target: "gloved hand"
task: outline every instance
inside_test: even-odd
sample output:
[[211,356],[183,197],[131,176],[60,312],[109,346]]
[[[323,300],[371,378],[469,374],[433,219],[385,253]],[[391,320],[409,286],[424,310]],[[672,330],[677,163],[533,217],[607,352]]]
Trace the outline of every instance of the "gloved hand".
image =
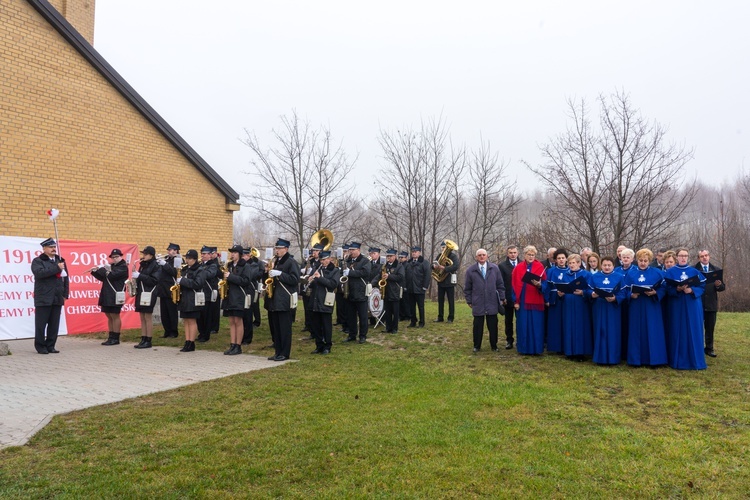
[[344,277],[345,276],[348,276],[350,271],[349,269],[345,269],[343,272]]
[[157,261],[158,265],[162,266],[166,264],[166,260],[164,259],[158,259]]
[[176,278],[176,284],[180,284],[180,283],[183,279],[181,276],[180,278]]
[[139,277],[140,273],[137,271],[133,271],[132,273],[132,277],[133,279],[137,279]]
[[282,273],[280,270],[274,269],[270,271],[269,272],[269,276],[272,277],[276,277],[281,275]]
[[111,270],[111,264],[107,263],[105,263],[103,267],[104,267],[107,272],[110,272]]

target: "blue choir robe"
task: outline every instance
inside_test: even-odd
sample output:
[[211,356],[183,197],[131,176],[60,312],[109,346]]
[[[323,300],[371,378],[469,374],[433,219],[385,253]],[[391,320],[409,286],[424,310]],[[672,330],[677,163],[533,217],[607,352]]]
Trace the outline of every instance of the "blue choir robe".
[[667,285],[667,291],[670,302],[668,308],[667,326],[669,343],[667,347],[669,364],[672,368],[698,370],[707,368],[704,350],[703,327],[703,311],[701,298],[705,289],[705,277],[696,269],[691,266],[675,266],[666,271],[666,277],[674,280],[681,281],[697,275],[701,278],[700,284],[691,285],[692,293],[688,294],[682,292],[678,292],[675,286]]
[[[589,356],[593,354],[593,339],[591,323],[590,298],[583,295],[567,294],[561,298],[562,308],[563,353],[567,356]],[[591,273],[581,270],[575,272],[568,270],[564,276],[563,282],[569,283],[579,278],[584,278],[587,282]]]
[[[516,337],[517,353],[527,355],[538,355],[544,353],[544,310],[541,308],[537,310],[535,309],[526,307],[526,294],[528,289],[533,288],[532,285],[524,283],[521,289],[520,297],[516,297],[515,289],[513,293],[514,304],[520,304],[519,309],[515,312],[516,318]],[[548,284],[546,278],[541,281],[542,287],[540,292],[545,302],[548,292]],[[526,270],[530,272],[533,266],[526,264]]]
[[[629,292],[626,295],[626,300],[622,302],[621,307],[621,360],[627,360],[629,327]],[[632,264],[625,269],[621,266],[615,267],[614,272],[625,276],[630,271],[638,268]]]
[[563,312],[562,301],[558,294],[558,290],[554,287],[554,283],[565,282],[565,276],[568,271],[567,267],[561,268],[557,266],[547,269],[547,279],[546,301],[549,305],[547,311],[547,320],[546,343],[548,352],[563,352]]
[[592,329],[594,348],[592,361],[596,363],[610,365],[619,364],[622,358],[622,333],[621,326],[622,304],[626,302],[629,290],[624,284],[624,275],[615,272],[607,273],[602,271],[590,275],[589,280],[590,289],[585,292],[591,298],[594,288],[615,292],[615,302],[609,302],[603,297],[592,298]]
[[636,267],[628,271],[625,277],[625,285],[629,287],[634,285],[655,287],[656,296],[648,296],[641,292],[637,299],[629,298],[629,324],[627,362],[631,366],[651,365],[656,366],[668,364],[662,309],[660,302],[666,292],[663,281],[664,275],[662,271],[657,268],[652,267],[642,270]]

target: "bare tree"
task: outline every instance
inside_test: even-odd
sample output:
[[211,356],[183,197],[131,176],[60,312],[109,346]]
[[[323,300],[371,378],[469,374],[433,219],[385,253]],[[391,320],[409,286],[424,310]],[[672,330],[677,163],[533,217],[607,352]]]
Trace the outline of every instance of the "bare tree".
[[591,128],[585,103],[568,102],[574,124],[568,131],[541,148],[546,161],[543,165],[531,168],[551,193],[555,194],[555,208],[563,208],[563,213],[584,243],[590,244],[598,252],[609,250],[624,242],[637,249],[646,243],[668,241],[678,233],[676,223],[696,195],[695,182],[684,179],[683,168],[692,157],[692,151],[666,142],[667,129],[656,122],[649,122],[630,104],[628,96],[621,91],[609,97],[599,96],[600,110],[599,129],[596,133]]
[[252,191],[243,192],[243,203],[253,209],[296,243],[301,253],[311,233],[318,229],[339,223],[354,200],[347,190],[346,180],[354,165],[341,146],[334,146],[330,131],[324,128],[314,130],[307,121],[301,121],[295,110],[291,117],[281,116],[282,129],[272,131],[276,146],[264,147],[254,134],[246,130],[246,138],[242,142],[252,150],[254,157],[251,163],[253,170],[248,173],[258,180]]

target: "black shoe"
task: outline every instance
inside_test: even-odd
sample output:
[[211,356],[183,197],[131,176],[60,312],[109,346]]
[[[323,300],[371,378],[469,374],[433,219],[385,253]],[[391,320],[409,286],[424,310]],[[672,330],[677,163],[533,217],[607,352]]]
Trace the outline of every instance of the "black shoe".
[[121,342],[119,342],[120,333],[112,332],[109,333],[109,338],[104,342],[100,344],[102,345],[117,345]]
[[189,347],[191,342],[189,341],[185,341],[184,347],[180,349],[180,352],[188,352],[190,351]]
[[45,354],[45,355],[49,353],[47,349],[46,348],[44,349],[37,349],[37,353],[40,354]]
[[194,352],[195,350],[195,342],[190,340],[188,348],[188,352]]
[[348,337],[344,339],[343,342],[353,342],[357,340],[356,338],[354,338]]
[[146,337],[145,336],[141,336],[141,339],[139,343],[134,346],[134,348],[141,348],[141,347],[145,342]]
[[241,344],[242,345],[248,345],[252,344],[252,340],[243,340]]
[[276,357],[276,355],[272,355],[267,358],[267,360],[274,361]]
[[493,347],[490,349],[494,352],[498,352],[498,348],[497,347]]
[[140,349],[152,348],[152,344],[151,337],[143,337],[144,340],[139,344],[133,347]]
[[175,333],[168,335],[165,337],[172,338],[178,338],[179,336],[179,334],[178,333]]
[[442,322],[444,322],[444,320],[440,318],[436,319],[433,322],[437,323]]
[[360,338],[358,341],[359,344],[363,344],[367,342],[366,338]]
[[398,330],[395,330],[390,333],[395,335],[398,334]]
[[475,353],[480,351],[480,348],[474,347],[473,349],[473,353],[474,351]]
[[505,349],[508,350],[513,349],[514,344],[512,343],[514,342],[510,341],[506,343]]
[[60,351],[55,349],[53,346],[53,348],[49,348],[48,346],[47,351],[49,353],[59,353]]
[[215,330],[213,330],[209,332],[209,336],[211,334],[215,334],[219,332]]
[[418,326],[418,328],[424,328],[425,326],[425,324],[424,323],[420,323]]
[[198,336],[196,339],[197,342],[204,343],[209,341],[210,339],[210,337],[208,337]]
[[227,355],[231,354],[234,350],[235,344],[230,344],[230,345],[229,349],[225,350],[223,354],[226,355]]
[[407,325],[407,328],[415,328],[417,327],[416,323],[409,323],[411,324]]
[[256,327],[260,327],[261,326],[261,322],[255,322],[252,324]]
[[171,335],[166,332],[165,331],[161,338],[170,338]]
[[325,349],[319,353],[325,355],[330,354],[330,350],[329,349]]
[[704,350],[704,351],[706,355],[713,358],[717,357],[717,355],[713,349],[708,349],[708,348]]
[[447,323],[453,323],[454,321],[453,319],[449,319],[448,318]]
[[273,358],[273,361],[284,361],[288,359],[286,357],[282,355],[278,355]]
[[240,344],[233,344],[232,347],[228,353],[228,355],[238,355],[242,354],[242,352]]
[[317,349],[313,351],[312,350],[311,354],[322,354],[322,350]]

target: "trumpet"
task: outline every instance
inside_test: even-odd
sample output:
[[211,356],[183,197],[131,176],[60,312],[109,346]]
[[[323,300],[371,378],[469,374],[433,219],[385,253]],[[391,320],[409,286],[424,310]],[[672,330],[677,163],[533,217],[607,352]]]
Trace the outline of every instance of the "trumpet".
[[[176,283],[170,288],[171,296],[173,303],[178,304],[181,298],[181,293],[180,284]],[[176,279],[180,279],[183,269],[187,267],[187,264],[183,264],[177,271]]]
[[[226,279],[222,277],[223,278],[219,280],[218,284],[219,296],[223,300],[227,297],[229,288],[228,283]],[[228,271],[228,267],[225,263],[220,266],[221,273],[222,271],[222,276]]]

